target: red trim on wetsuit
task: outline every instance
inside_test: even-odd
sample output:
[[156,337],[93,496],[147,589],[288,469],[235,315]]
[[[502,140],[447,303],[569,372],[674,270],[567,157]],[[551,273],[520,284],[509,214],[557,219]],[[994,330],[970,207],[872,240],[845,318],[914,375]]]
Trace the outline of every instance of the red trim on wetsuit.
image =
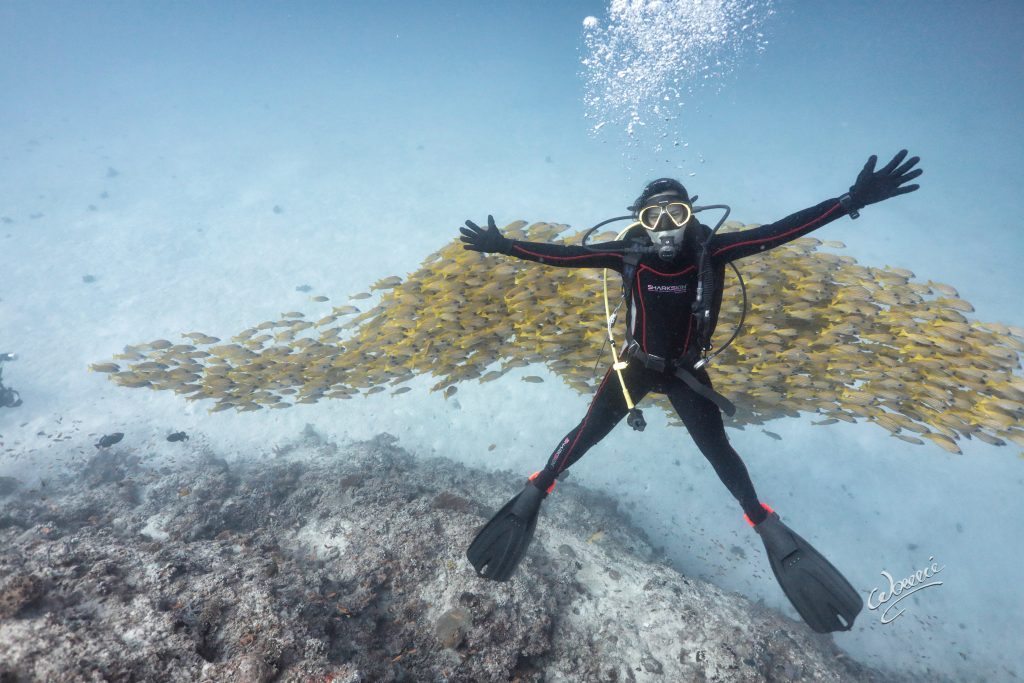
[[665,277],[674,277],[684,275],[691,270],[693,270],[697,267],[694,265],[689,266],[680,271],[671,273],[663,273],[645,264],[640,264],[637,270],[648,270],[658,275]]
[[569,261],[581,259],[588,259],[597,256],[617,256],[622,258],[623,254],[614,252],[596,252],[575,256],[555,256],[547,255],[525,249],[518,244],[512,244],[513,250],[518,250],[523,253],[542,260]]
[[731,249],[752,244],[781,240],[790,235],[827,218],[837,209],[842,206],[837,201],[837,204],[820,216],[800,226],[794,228],[784,233],[758,239],[735,243],[722,248],[712,254],[712,258]]
[[642,350],[646,353],[646,331],[647,327],[646,322],[647,316],[643,293],[640,280],[640,275],[641,267],[636,270],[635,276],[634,291],[640,292],[637,298],[640,304],[642,314],[640,319],[642,340],[641,345]]
[[688,315],[690,316],[686,316],[687,322],[687,330],[684,345],[683,352],[684,357],[688,350],[694,326],[693,325],[693,315]]
[[556,475],[565,469],[560,467],[561,463],[569,459],[569,456],[584,432],[592,410],[598,398],[614,368],[609,368],[597,390],[594,395],[591,403],[574,440],[562,454],[562,456],[556,466],[555,470]]
[[[647,353],[646,335],[647,327],[647,316],[642,287],[641,288],[640,275],[641,271],[646,270],[650,271],[662,277],[679,277],[685,275],[692,270],[696,270],[696,266],[691,265],[678,272],[668,273],[664,273],[644,264],[640,264],[636,270],[634,290],[639,292],[638,299],[641,305],[642,314],[641,321],[641,348],[644,353]],[[690,334],[689,327],[686,335]],[[692,321],[687,324],[692,326]]]

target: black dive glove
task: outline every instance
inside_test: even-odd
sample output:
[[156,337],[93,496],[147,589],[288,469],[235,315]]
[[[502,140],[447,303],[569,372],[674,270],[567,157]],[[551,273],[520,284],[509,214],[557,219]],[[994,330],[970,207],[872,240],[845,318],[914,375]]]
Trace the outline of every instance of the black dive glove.
[[488,215],[488,228],[484,230],[468,219],[465,223],[467,227],[459,228],[462,234],[461,241],[464,242],[463,248],[484,253],[497,253],[508,254],[511,250],[511,241],[500,233],[494,221],[493,217]]
[[871,156],[859,174],[849,193],[840,197],[841,204],[855,220],[859,215],[859,210],[867,205],[879,202],[889,198],[917,190],[920,186],[916,184],[900,187],[923,173],[922,169],[910,170],[920,161],[916,155],[900,165],[907,154],[907,150],[900,150],[887,165],[878,171],[875,171],[876,155]]

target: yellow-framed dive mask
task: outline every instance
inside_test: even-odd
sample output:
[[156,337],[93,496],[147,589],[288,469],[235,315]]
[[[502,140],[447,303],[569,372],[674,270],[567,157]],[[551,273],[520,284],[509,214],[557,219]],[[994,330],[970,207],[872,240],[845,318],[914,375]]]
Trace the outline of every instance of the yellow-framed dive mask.
[[[666,201],[646,206],[638,213],[638,221],[649,230],[656,230],[663,215],[667,215],[676,228],[683,228],[693,215],[691,206],[687,203],[676,201]],[[672,229],[667,227],[664,229]]]

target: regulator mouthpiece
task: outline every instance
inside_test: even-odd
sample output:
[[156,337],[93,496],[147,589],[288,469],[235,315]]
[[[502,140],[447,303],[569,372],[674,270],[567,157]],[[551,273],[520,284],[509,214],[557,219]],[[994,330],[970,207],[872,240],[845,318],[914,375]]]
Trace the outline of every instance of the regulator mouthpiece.
[[[657,253],[662,260],[669,261],[674,260],[678,252],[678,247],[675,234],[659,235],[656,234],[660,243],[658,246]],[[670,231],[673,233],[679,232],[677,231]]]

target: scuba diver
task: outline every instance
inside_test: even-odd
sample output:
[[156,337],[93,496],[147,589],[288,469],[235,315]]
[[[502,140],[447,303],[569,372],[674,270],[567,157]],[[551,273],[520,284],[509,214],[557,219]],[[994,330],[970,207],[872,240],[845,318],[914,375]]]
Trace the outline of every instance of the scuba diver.
[[[613,362],[604,375],[583,419],[557,444],[544,469],[531,475],[523,488],[478,533],[466,553],[479,576],[498,581],[509,580],[529,546],[543,499],[554,489],[556,479],[613,429],[624,416],[631,427],[641,431],[646,424],[636,404],[649,392],[665,393],[694,441],[743,510],[746,521],[759,533],[779,584],[805,622],[818,633],[850,629],[863,604],[860,595],[823,556],[782,522],[778,514],[759,500],[744,463],[728,441],[721,412],[733,415],[734,405],[715,391],[706,368],[717,353],[708,355],[722,300],[725,268],[737,260],[772,249],[807,234],[843,216],[857,218],[862,207],[919,189],[906,183],[922,174],[916,155],[904,161],[908,151],[902,150],[884,167],[875,171],[877,157],[872,154],[847,193],[754,229],[718,234],[730,210],[726,205],[695,206],[686,188],[677,180],[663,177],[648,184],[629,209],[630,215],[600,223],[585,234],[581,246],[517,241],[503,236],[490,215],[485,229],[467,220],[461,231],[465,249],[486,253],[498,253],[552,266],[602,268],[621,273],[626,325],[625,342],[617,353],[612,333],[615,314],[610,311],[605,280],[605,304]],[[589,245],[586,238],[601,225],[625,218],[633,222],[612,241]],[[726,212],[713,230],[701,223],[694,214],[715,207]]]

